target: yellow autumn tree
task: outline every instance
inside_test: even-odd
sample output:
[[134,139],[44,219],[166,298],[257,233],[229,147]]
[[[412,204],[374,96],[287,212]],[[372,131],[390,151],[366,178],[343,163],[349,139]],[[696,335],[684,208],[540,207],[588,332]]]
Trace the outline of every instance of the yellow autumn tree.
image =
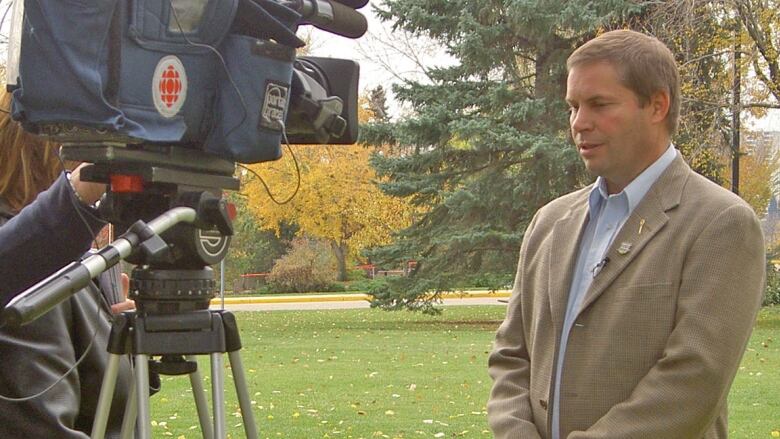
[[[740,161],[739,194],[754,210],[759,217],[763,216],[766,212],[769,200],[772,195],[773,177],[777,172],[780,165],[780,155],[777,150],[777,146],[772,135],[760,132],[747,132],[742,141],[742,153]],[[724,177],[724,187],[731,188],[730,168],[726,167],[728,171]]]
[[[300,187],[295,195],[289,202],[282,204],[273,201],[258,178],[249,177],[243,187],[248,199],[248,207],[268,228],[278,232],[281,222],[298,224],[299,234],[328,241],[338,262],[339,280],[346,280],[348,260],[356,258],[364,248],[389,243],[393,232],[409,226],[412,208],[403,200],[383,194],[377,186],[378,179],[369,161],[373,148],[360,145],[292,145],[292,149],[300,171],[288,150],[280,161],[252,165],[250,169],[262,177],[274,198],[281,203],[295,192],[300,174]],[[362,122],[369,118],[366,100],[362,97],[359,118]]]

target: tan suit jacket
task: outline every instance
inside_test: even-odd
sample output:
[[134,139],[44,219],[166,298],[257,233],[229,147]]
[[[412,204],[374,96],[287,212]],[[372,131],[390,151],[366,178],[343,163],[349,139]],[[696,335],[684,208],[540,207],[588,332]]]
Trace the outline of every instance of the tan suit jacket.
[[[679,154],[633,211],[606,253],[610,261],[594,279],[586,295],[579,315],[569,336],[561,383],[560,419],[561,439],[609,438],[688,439],[728,437],[726,398],[750,334],[763,294],[765,263],[764,246],[759,222],[749,206],[741,199],[693,172]],[[527,230],[521,248],[517,274],[505,321],[499,328],[488,368],[494,384],[487,407],[489,423],[497,439],[550,438],[552,384],[559,342],[579,241],[587,220],[589,187],[555,200],[539,210]]]

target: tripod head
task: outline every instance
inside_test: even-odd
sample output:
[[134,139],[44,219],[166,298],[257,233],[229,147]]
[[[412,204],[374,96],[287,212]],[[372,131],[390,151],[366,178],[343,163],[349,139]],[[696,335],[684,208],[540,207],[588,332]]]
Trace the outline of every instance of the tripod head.
[[215,291],[214,271],[208,266],[218,263],[226,256],[233,231],[228,205],[222,197],[222,189],[238,189],[239,182],[233,175],[233,163],[205,154],[172,146],[127,147],[108,144],[64,145],[61,153],[64,159],[90,162],[94,164],[81,170],[83,180],[107,183],[110,188],[100,205],[101,215],[114,225],[121,237],[86,259],[71,264],[22,293],[8,304],[3,314],[3,323],[15,325],[30,322],[88,284],[90,280],[123,259],[137,265],[131,275],[130,298],[135,299],[138,312],[142,314],[169,314],[206,309]]

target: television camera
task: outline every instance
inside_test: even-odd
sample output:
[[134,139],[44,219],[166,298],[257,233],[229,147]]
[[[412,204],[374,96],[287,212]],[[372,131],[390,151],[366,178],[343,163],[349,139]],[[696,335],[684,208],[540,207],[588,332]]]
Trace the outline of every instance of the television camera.
[[[238,352],[241,346],[234,317],[229,312],[208,310],[216,286],[211,266],[226,256],[232,234],[231,213],[221,191],[239,189],[239,180],[234,176],[236,163],[255,163],[280,159],[282,142],[348,144],[357,141],[357,94],[359,65],[350,60],[295,55],[304,42],[295,35],[299,25],[311,25],[347,38],[359,38],[366,30],[366,18],[358,11],[368,0],[94,0],[76,3],[53,0],[15,0],[9,46],[8,88],[13,94],[12,115],[26,130],[62,143],[62,158],[93,163],[82,171],[82,179],[107,183],[109,190],[100,204],[101,215],[113,224],[122,236],[94,254],[71,264],[17,296],[2,312],[3,324],[18,325],[32,321],[80,289],[106,269],[124,259],[136,265],[131,274],[130,294],[138,310],[120,315],[114,323],[108,349],[112,356],[101,393],[92,437],[102,437],[116,377],[115,358],[128,353],[135,356],[137,407],[129,407],[128,418],[136,418],[139,437],[149,438],[148,367],[163,374],[190,374],[204,437],[225,437],[225,420],[221,384],[221,353],[229,354],[248,438],[257,436]],[[215,425],[209,423],[202,390],[196,391],[197,364],[193,355],[211,354]]]

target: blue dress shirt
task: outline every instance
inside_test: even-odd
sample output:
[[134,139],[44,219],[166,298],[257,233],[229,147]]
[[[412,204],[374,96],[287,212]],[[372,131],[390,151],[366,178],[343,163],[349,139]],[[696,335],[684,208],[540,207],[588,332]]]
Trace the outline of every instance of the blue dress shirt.
[[552,439],[560,439],[560,386],[565,355],[570,331],[579,314],[581,305],[593,279],[608,262],[603,257],[620,229],[650,188],[675,158],[677,153],[673,145],[670,145],[664,153],[618,194],[608,195],[605,178],[598,177],[589,197],[589,217],[582,238],[568,298],[568,302],[562,330],[557,359],[552,406],[552,420],[551,433]]

